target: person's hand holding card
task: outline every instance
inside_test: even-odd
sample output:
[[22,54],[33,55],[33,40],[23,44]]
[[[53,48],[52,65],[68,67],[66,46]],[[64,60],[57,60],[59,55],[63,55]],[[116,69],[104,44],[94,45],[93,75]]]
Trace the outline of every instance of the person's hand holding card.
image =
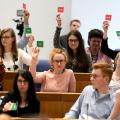
[[109,26],[109,22],[108,21],[104,21],[102,26],[103,28],[103,39],[107,39],[107,34]]
[[62,23],[61,16],[59,13],[56,17],[57,25],[59,27],[61,27]]

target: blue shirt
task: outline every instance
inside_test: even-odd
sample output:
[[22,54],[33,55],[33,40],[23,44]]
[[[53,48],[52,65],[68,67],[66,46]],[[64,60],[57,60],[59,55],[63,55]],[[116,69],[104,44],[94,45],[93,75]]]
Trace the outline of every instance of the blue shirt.
[[65,114],[65,118],[78,119],[78,118],[81,119],[91,119],[89,118],[98,119],[107,119],[109,116],[111,112],[113,105],[115,101],[115,92],[114,94],[112,90],[111,90],[106,94],[103,95],[99,94],[99,92],[93,88],[93,87],[89,85],[90,86],[85,87],[83,91],[75,103],[71,108],[69,112]]

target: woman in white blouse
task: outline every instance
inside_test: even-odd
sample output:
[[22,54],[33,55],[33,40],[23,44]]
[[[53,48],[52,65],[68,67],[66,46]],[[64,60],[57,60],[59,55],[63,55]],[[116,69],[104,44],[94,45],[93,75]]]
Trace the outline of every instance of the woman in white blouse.
[[0,37],[0,56],[2,59],[3,63],[5,66],[5,70],[8,71],[17,71],[17,70],[22,68],[23,66],[23,64],[29,65],[31,60],[31,56],[30,56],[25,52],[21,49],[18,49],[16,43],[16,36],[14,30],[11,28],[5,28],[7,29],[3,29],[1,32]]

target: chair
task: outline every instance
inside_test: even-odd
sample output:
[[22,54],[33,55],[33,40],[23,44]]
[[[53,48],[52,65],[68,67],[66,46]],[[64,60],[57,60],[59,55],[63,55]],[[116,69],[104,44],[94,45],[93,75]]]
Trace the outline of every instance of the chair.
[[[49,65],[48,60],[39,60],[39,61],[36,68],[36,72],[41,72],[46,71],[50,69],[50,63]],[[41,88],[41,84],[37,84],[36,82],[35,87],[36,92],[39,92]]]
[[36,68],[36,72],[42,72],[50,69],[50,63],[49,65],[48,60],[39,60],[39,61]]

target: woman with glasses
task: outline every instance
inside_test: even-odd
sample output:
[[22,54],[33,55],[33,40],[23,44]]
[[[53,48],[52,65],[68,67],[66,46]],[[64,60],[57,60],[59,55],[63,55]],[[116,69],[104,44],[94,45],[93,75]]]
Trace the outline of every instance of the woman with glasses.
[[1,32],[0,37],[0,56],[2,59],[3,63],[5,66],[5,70],[8,71],[17,71],[19,67],[20,70],[23,66],[23,64],[29,65],[30,64],[31,58],[28,54],[21,49],[18,49],[16,45],[16,36],[14,30],[11,28],[5,28],[7,29],[3,29]]
[[19,70],[16,76],[14,81],[13,92],[7,93],[3,99],[0,107],[1,112],[7,113],[8,114],[12,116],[26,117],[33,115],[37,115],[39,113],[40,109],[40,104],[37,98],[36,99],[36,94],[35,92],[33,80],[32,76],[30,72],[25,70]]
[[66,66],[66,67],[71,69],[75,72],[90,72],[91,68],[91,66],[90,57],[86,54],[84,46],[84,41],[80,32],[78,31],[72,31],[68,34],[67,39],[68,37],[67,44],[67,49],[69,62],[68,63]]
[[[76,30],[69,32],[67,36],[67,48],[66,50],[68,54],[68,62],[66,66],[66,67],[71,69],[75,72],[90,72],[91,68],[91,63],[90,56],[87,55],[85,51],[84,45],[84,41],[80,32]],[[63,48],[60,45],[59,39],[59,35],[57,36],[55,36],[54,41],[54,47],[61,48]]]
[[75,92],[76,88],[76,82],[74,74],[72,70],[68,69],[65,68],[66,65],[68,60],[65,51],[61,49],[56,48],[54,49],[53,49],[50,55],[50,62],[51,68],[50,70],[39,73],[36,76],[36,72],[37,58],[39,54],[39,51],[36,49],[34,52],[34,54],[32,54],[32,58],[31,63],[29,67],[29,69],[32,75],[33,75],[34,81],[36,83],[41,83],[41,91],[48,92]]

